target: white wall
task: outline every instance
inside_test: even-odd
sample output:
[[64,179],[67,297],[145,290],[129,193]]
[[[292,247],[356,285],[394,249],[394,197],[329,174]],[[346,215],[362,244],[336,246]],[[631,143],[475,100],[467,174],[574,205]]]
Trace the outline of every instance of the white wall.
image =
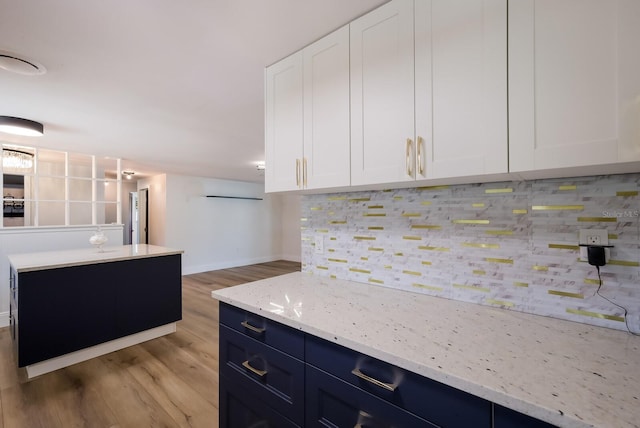
[[282,259],[299,262],[301,261],[301,231],[300,227],[301,223],[301,196],[294,194],[284,194],[281,196],[282,204],[282,213],[281,217],[282,225],[281,229],[282,233]]
[[[7,256],[11,254],[60,250],[80,248],[90,248],[89,239],[93,233],[97,230],[97,226],[79,226],[75,227],[52,227],[22,228],[10,228],[0,229],[0,327],[8,326],[9,298],[9,262]],[[109,239],[107,246],[122,245],[122,225],[100,226]]]
[[[270,261],[280,259],[282,250],[281,201],[279,195],[265,195],[263,184],[195,177],[166,175],[166,225],[164,245],[185,250],[183,261],[183,273],[185,274]],[[255,200],[207,198],[206,195],[238,196],[263,198],[263,200]],[[149,216],[159,214],[152,211]]]

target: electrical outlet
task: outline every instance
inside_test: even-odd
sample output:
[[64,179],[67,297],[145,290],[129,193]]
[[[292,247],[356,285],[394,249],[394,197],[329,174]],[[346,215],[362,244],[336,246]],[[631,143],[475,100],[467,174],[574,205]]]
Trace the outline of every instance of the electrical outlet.
[[[584,245],[609,245],[608,235],[608,231],[605,229],[579,229],[579,244]],[[581,245],[580,250],[580,261],[588,261],[587,247]],[[606,248],[605,251],[606,260],[608,261],[610,252],[608,248]]]
[[608,245],[608,231],[605,229],[581,229],[579,232],[579,244],[586,245]]
[[324,254],[324,237],[321,235],[316,235],[314,241],[315,253],[318,254]]

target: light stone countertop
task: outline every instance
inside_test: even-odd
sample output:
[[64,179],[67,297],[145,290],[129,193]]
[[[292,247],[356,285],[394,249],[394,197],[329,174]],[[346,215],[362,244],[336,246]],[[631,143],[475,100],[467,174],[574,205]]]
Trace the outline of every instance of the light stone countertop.
[[136,245],[114,246],[104,246],[102,253],[95,248],[89,248],[55,251],[13,254],[8,255],[9,263],[20,273],[49,269],[86,265],[150,257],[154,257],[177,254],[182,254],[183,250],[173,249],[159,246],[144,244],[138,244]]
[[562,427],[640,427],[640,338],[624,332],[572,322],[423,295],[376,286],[303,274],[298,272],[212,292],[212,297],[219,300],[369,355],[504,406]]

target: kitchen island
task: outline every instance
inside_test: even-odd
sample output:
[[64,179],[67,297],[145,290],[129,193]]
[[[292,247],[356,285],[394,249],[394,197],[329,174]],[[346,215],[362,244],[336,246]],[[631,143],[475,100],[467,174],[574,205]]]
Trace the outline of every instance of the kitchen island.
[[50,252],[15,254],[8,256],[11,267],[10,290],[10,325],[18,367],[25,367],[29,378],[176,331],[176,322],[182,318],[181,277],[181,250],[145,244],[107,247],[102,251],[92,248]]
[[[225,312],[245,311],[248,327],[253,327],[250,314],[258,314],[253,322],[262,330],[269,328],[269,321],[260,326],[259,317],[290,328],[289,336],[298,331],[306,341],[303,352],[295,353],[291,340],[280,348],[310,367],[309,359],[323,370],[307,369],[307,384],[311,373],[319,373],[328,378],[330,371],[341,364],[339,358],[323,362],[318,349],[339,347],[376,359],[486,401],[490,412],[486,419],[471,426],[547,426],[544,422],[562,427],[638,427],[640,422],[640,338],[624,332],[550,318],[455,301],[370,285],[297,273],[293,273],[212,292],[212,297],[221,301],[221,324]],[[527,424],[500,422],[512,410],[525,417],[537,420]],[[226,357],[233,358],[234,345],[221,343],[221,379]],[[260,361],[247,354],[250,368],[262,374]],[[278,332],[268,336],[246,331],[273,348],[279,346],[266,343]],[[248,370],[247,375],[255,377],[253,384],[269,382],[268,375],[262,381]],[[430,399],[422,396],[421,408],[432,406]],[[308,412],[316,410],[307,408],[307,426],[315,426],[308,419]],[[228,329],[221,326],[221,338]],[[232,328],[242,329],[234,320]],[[315,391],[307,387],[307,397]],[[333,404],[329,401],[324,401],[328,409]],[[221,414],[227,410],[221,405]]]

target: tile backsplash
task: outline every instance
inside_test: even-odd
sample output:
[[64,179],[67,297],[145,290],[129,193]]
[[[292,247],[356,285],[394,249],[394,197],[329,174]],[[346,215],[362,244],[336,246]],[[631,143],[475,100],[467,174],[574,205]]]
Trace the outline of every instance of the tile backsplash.
[[[393,190],[311,195],[302,197],[302,272],[373,284],[441,297],[570,320],[622,330],[626,330],[623,310],[596,294],[598,279],[596,268],[579,260],[578,229],[606,229],[611,243],[610,260],[601,270],[603,284],[599,293],[628,309],[627,322],[632,331],[640,332],[640,174],[619,175],[415,188]],[[316,239],[322,239],[322,253],[316,250]]]

